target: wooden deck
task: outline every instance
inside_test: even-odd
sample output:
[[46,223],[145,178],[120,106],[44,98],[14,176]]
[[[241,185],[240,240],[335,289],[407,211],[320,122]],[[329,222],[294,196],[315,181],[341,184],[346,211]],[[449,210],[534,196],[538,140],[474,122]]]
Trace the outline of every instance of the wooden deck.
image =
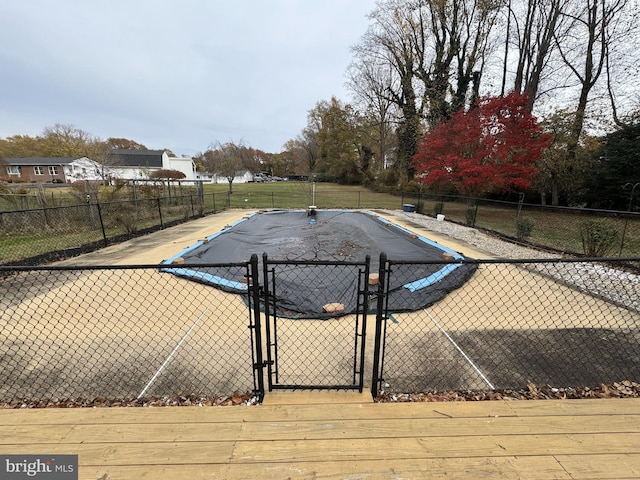
[[79,479],[190,479],[379,478],[410,479],[419,478],[572,479],[640,479],[640,399],[510,401],[374,404],[369,395],[345,392],[284,392],[267,394],[263,405],[248,407],[199,407],[0,410],[0,454],[79,454]]

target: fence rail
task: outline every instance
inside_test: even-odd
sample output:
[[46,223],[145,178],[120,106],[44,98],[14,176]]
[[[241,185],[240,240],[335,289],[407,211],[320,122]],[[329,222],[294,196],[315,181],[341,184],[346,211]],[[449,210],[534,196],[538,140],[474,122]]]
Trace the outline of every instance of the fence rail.
[[402,194],[402,204],[414,207],[418,213],[433,215],[442,215],[444,219],[475,228],[479,228],[522,243],[545,249],[571,254],[608,257],[617,256],[634,257],[640,255],[640,212],[616,211],[582,208],[546,206],[519,202],[500,201],[468,197],[426,194]]
[[[262,397],[268,364],[266,350],[274,347],[263,331],[268,327],[264,318],[265,294],[257,261],[253,257],[250,262],[226,265],[148,265],[109,267],[50,267],[0,266],[0,401],[12,404],[74,398],[143,399],[180,397],[199,398],[240,394]],[[364,289],[372,315],[362,315],[362,321],[376,324],[345,328],[349,316],[333,319],[296,319],[278,314],[280,351],[294,367],[307,358],[322,358],[322,347],[335,351],[333,342],[317,343],[304,332],[320,332],[325,339],[337,339],[345,334],[347,343],[363,348],[339,361],[346,371],[361,373],[353,364],[356,355],[365,366],[364,380],[375,396],[392,392],[463,390],[485,391],[504,388],[526,388],[527,382],[563,387],[592,386],[626,380],[640,382],[640,257],[620,259],[586,259],[463,261],[478,267],[468,281],[435,303],[415,311],[387,308],[389,298],[403,288],[394,279],[411,277],[411,270],[424,266],[424,262],[401,262],[380,258],[379,287]],[[170,273],[180,267],[211,276],[233,276],[247,281],[247,293],[230,293]],[[304,282],[313,262],[303,265],[290,265],[283,278]],[[296,369],[296,384],[318,384],[316,368]],[[285,338],[293,339],[294,348],[285,350]],[[374,337],[367,343],[365,331]]]
[[211,194],[203,196],[194,195],[150,198],[99,203],[95,202],[69,206],[62,206],[0,212],[0,265],[37,265],[87,252],[146,233],[227,209],[229,204],[228,195]]
[[[205,215],[232,208],[308,208],[309,193],[301,190],[298,195],[271,193],[241,195],[222,193],[159,197],[99,203],[94,201],[85,204],[5,211],[0,211],[0,265],[22,264],[36,265],[86,252],[142,234]],[[453,196],[399,193],[395,195],[375,194],[369,191],[326,195],[319,191],[315,199],[318,208],[363,208],[410,209],[422,214],[441,215],[447,220],[492,232],[510,240],[540,248],[576,255],[611,257],[640,257],[640,213],[546,206]]]

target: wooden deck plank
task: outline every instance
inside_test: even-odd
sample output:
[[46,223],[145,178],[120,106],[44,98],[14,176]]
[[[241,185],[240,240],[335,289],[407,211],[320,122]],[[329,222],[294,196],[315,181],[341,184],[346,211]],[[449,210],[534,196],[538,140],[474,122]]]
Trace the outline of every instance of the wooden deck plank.
[[110,465],[139,465],[217,463],[265,463],[310,462],[407,459],[482,457],[569,455],[594,455],[632,453],[637,452],[640,446],[640,434],[634,433],[626,434],[563,434],[551,436],[543,435],[504,435],[461,437],[362,439],[287,440],[269,441],[108,443],[92,444],[54,444],[4,445],[2,449],[5,454],[36,453],[46,452],[54,454],[77,453],[91,464]]
[[[377,404],[344,398],[345,403],[318,403],[302,404],[293,396],[281,399],[282,404],[245,407],[116,408],[75,409],[0,410],[0,451],[5,454],[79,454],[80,479],[183,478],[311,478],[423,478],[617,479],[640,478],[640,399],[616,399],[561,401],[515,401],[435,403]],[[306,395],[310,403],[320,397]]]
[[539,417],[517,417],[397,419],[351,420],[329,421],[259,422],[144,424],[105,425],[101,424],[63,425],[44,425],[37,429],[29,425],[13,425],[4,427],[0,445],[10,441],[14,444],[28,445],[34,443],[86,443],[204,442],[243,440],[252,441],[320,439],[369,438],[392,438],[396,436],[421,438],[495,435],[507,432],[511,435],[555,435],[563,433],[640,433],[640,415],[620,415],[609,417],[606,422],[596,416],[555,416],[553,423],[541,422]]
[[393,403],[357,404],[346,404],[330,407],[324,404],[290,405],[263,405],[244,407],[170,407],[144,408],[84,408],[62,409],[0,409],[0,426],[9,425],[34,424],[119,423],[186,423],[244,421],[258,421],[335,420],[361,418],[422,418],[531,416],[547,417],[571,415],[613,415],[640,414],[640,399],[624,399],[513,401]]
[[292,460],[311,462],[320,461],[371,460],[401,458],[409,459],[430,458],[525,456],[596,454],[611,454],[637,452],[640,445],[640,433],[620,434],[564,434],[551,436],[543,435],[507,435],[460,437],[453,439],[448,437],[372,439],[347,439],[258,442],[239,442],[234,450],[232,462],[246,463],[253,462],[286,462]]
[[277,405],[291,405],[328,404],[349,404],[374,403],[370,391],[365,391],[361,393],[356,391],[345,391],[325,390],[317,391],[307,390],[297,391],[284,390],[270,392],[266,395],[262,406]]
[[576,480],[599,479],[636,479],[640,478],[640,453],[629,453],[625,454],[597,455],[574,455],[570,456],[564,455],[556,455],[555,457],[558,462],[565,470],[571,474],[571,478]]
[[358,461],[303,463],[292,462],[283,464],[271,463],[244,465],[211,465],[159,466],[155,467],[139,466],[111,466],[107,467],[83,466],[79,472],[87,478],[96,479],[102,478],[106,474],[108,480],[155,479],[174,479],[178,478],[201,479],[241,479],[256,478],[268,480],[321,478],[325,479],[364,478],[445,479],[457,478],[485,479],[500,479],[517,478],[523,480],[567,480],[571,478],[552,456],[546,457],[505,457],[494,459],[472,458],[405,460],[383,460],[363,462]]

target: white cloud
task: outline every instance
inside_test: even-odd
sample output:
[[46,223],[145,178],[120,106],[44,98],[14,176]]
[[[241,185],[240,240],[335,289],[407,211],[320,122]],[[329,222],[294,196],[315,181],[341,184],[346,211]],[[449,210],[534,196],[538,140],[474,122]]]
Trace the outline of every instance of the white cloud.
[[346,99],[344,72],[351,58],[350,48],[367,29],[366,15],[374,8],[374,0],[282,0],[262,1],[134,0],[86,1],[9,0],[0,5],[0,59],[5,73],[0,78],[0,137],[18,134],[38,134],[48,125],[65,122],[104,138],[111,136],[131,138],[152,148],[170,148],[176,153],[196,153],[215,141],[243,140],[254,147],[275,152],[289,139],[295,137],[306,124],[306,113],[319,101],[334,95]]

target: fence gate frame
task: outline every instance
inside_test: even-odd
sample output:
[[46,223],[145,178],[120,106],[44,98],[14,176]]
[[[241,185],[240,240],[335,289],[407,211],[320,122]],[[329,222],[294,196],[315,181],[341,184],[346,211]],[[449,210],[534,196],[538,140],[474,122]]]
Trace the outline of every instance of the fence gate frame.
[[384,380],[383,374],[384,366],[384,354],[386,343],[386,335],[387,321],[389,317],[388,312],[388,300],[389,296],[388,287],[388,278],[391,273],[391,268],[386,254],[382,252],[379,259],[379,269],[377,290],[376,297],[377,298],[375,324],[375,336],[372,371],[371,388],[372,398],[376,398]]
[[[364,262],[289,260],[270,260],[265,252],[263,256],[263,283],[261,287],[261,292],[264,310],[266,342],[266,361],[261,364],[267,367],[268,391],[277,390],[357,390],[362,394],[364,382],[364,372],[367,316],[371,292],[369,288],[370,256],[367,255]],[[353,337],[353,356],[352,383],[321,384],[311,383],[280,383],[279,359],[277,299],[277,274],[276,269],[278,265],[305,266],[346,266],[357,267],[356,310],[347,314],[354,316]],[[314,321],[323,322],[320,318]]]

